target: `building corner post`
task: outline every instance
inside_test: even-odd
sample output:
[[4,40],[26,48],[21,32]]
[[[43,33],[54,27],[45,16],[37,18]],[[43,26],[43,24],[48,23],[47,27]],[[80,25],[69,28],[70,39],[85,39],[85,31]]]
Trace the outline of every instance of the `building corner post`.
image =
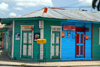
[[[42,28],[40,30],[40,39],[43,39],[44,37],[44,20],[42,20]],[[43,44],[40,44],[40,60],[43,60]]]
[[14,55],[14,33],[15,25],[15,21],[13,19],[12,30],[12,57],[11,55],[12,59]]

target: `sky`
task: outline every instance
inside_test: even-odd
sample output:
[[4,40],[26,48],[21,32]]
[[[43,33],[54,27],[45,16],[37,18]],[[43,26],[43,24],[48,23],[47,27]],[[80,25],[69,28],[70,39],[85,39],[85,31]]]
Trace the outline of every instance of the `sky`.
[[16,17],[14,16],[19,16],[27,14],[41,9],[45,7],[53,7],[62,8],[69,9],[80,10],[84,10],[82,9],[90,11],[93,10],[91,11],[97,11],[93,9],[92,10],[91,4],[92,4],[92,0],[0,0],[0,18],[5,17],[14,17],[12,16]]

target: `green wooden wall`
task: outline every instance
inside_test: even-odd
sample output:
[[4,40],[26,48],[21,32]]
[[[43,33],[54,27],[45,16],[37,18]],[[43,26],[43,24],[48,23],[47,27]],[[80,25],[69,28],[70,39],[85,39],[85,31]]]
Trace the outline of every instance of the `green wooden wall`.
[[[45,54],[45,49],[46,51],[46,56],[44,55],[44,59],[45,57],[46,61],[51,61],[49,60],[54,61],[59,60],[61,59],[56,59],[54,60],[50,59],[50,54],[51,48],[50,50],[51,46],[50,47],[51,43],[51,25],[54,26],[61,26],[61,22],[59,21],[44,21],[44,38],[47,39],[47,43],[45,45],[44,50],[43,48]],[[14,59],[18,59],[27,60],[31,60],[38,61],[39,60],[39,56],[38,55],[40,50],[39,47],[40,49],[40,45],[39,45],[35,42],[33,42],[33,59],[30,59],[20,58],[20,40],[15,40],[15,37],[14,39]],[[33,20],[30,20],[26,21],[15,21],[15,28],[14,37],[16,33],[20,33],[20,37],[21,35],[21,26],[19,25],[34,25],[34,33],[40,33],[40,29],[38,28],[39,24],[39,22],[40,21],[36,20],[31,21]]]
[[47,39],[47,43],[46,43],[44,48],[46,51],[46,56],[43,57],[46,58],[46,61],[52,61],[61,60],[59,59],[50,59],[51,48],[50,44],[51,46],[51,26],[61,26],[61,22],[59,21],[44,21],[44,38]]
[[7,31],[5,31],[4,38],[4,50],[6,50],[7,38]]
[[[14,37],[16,33],[20,33],[20,39],[21,37],[21,26],[19,25],[34,25],[34,33],[40,33],[40,29],[38,28],[39,24],[37,19],[37,21],[33,20],[34,21],[30,20],[26,20],[28,21],[15,21],[15,28]],[[14,58],[17,59],[21,59],[20,56],[20,40],[15,40],[15,37],[14,39]],[[39,50],[38,47],[39,47],[37,43],[35,42],[33,42],[33,59],[27,59],[21,58],[24,60],[33,60],[37,61],[38,59]],[[33,34],[33,36],[34,36],[34,35]]]
[[10,30],[9,28],[6,32],[5,30],[4,39],[4,48],[7,52],[10,58],[12,54],[12,27]]
[[93,40],[92,53],[92,59],[95,60],[99,60],[100,58],[100,51],[99,38],[99,30],[100,24],[93,24]]
[[[5,48],[6,51],[6,50],[10,58],[12,54],[12,28],[8,29],[8,31],[6,33],[7,35],[5,35],[5,40],[8,40],[6,42],[8,42],[6,43],[7,46],[7,43],[8,43],[8,49]],[[6,36],[7,36],[7,39],[6,39]],[[5,45],[5,44],[4,44]],[[5,46],[6,47],[6,46]]]

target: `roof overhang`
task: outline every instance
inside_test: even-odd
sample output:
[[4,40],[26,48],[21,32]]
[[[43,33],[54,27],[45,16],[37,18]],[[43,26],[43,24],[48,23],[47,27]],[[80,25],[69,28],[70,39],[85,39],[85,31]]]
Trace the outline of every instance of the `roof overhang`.
[[8,28],[0,28],[0,32],[5,31],[7,31]]
[[55,18],[41,17],[22,17],[24,18],[21,17],[19,18],[1,18],[1,23],[4,24],[8,24],[14,20],[16,21],[17,20],[46,20],[59,21],[67,21],[67,19],[63,19]]
[[92,21],[80,20],[67,20],[67,22],[71,22],[75,23],[73,22],[81,23],[79,22],[84,23],[91,23],[98,24],[100,22]]

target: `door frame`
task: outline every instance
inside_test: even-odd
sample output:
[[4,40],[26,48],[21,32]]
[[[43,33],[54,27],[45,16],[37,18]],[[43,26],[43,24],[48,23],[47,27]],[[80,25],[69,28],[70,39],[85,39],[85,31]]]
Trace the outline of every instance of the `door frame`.
[[[33,26],[34,29],[34,27],[34,25],[19,25],[21,26],[20,30],[21,28],[21,33],[20,46],[20,58],[23,58],[21,57],[22,53],[22,26]],[[33,58],[33,41],[34,35],[33,37],[34,33],[34,30],[33,28],[32,35],[32,57],[30,58]]]
[[[59,32],[60,31],[60,59],[61,57],[61,35],[62,31],[61,30],[62,30],[62,26],[51,26],[51,36],[53,31],[52,28],[60,28]],[[51,50],[50,51],[50,59],[52,59]],[[51,45],[50,50],[52,46],[52,42],[51,38],[52,40],[52,35],[50,40],[51,40]]]
[[8,39],[9,35],[8,37],[8,32],[7,30],[6,41],[6,50],[8,53],[8,42],[9,44]]
[[[84,59],[85,57],[85,38],[86,32],[85,32],[85,27],[76,27],[76,29],[75,33],[77,34],[77,32],[84,32],[84,37],[83,35],[84,39]],[[75,39],[75,58],[77,58],[76,55],[76,44],[77,46],[76,41],[76,37]],[[83,28],[84,30],[82,31],[78,31],[77,28]]]
[[[80,58],[84,58],[84,32],[76,32],[77,34],[79,34],[79,43],[78,44],[76,43],[76,45],[78,45],[79,47],[78,49],[80,50],[78,52],[79,52],[79,55],[78,56],[82,56],[83,55],[83,57]],[[81,34],[83,34],[83,45],[81,44]],[[81,55],[81,45],[83,46],[83,51],[82,50],[83,54]],[[76,42],[77,42],[77,41]],[[78,44],[79,44],[79,45]],[[76,56],[77,56],[77,55]],[[79,57],[78,58],[79,58]]]

